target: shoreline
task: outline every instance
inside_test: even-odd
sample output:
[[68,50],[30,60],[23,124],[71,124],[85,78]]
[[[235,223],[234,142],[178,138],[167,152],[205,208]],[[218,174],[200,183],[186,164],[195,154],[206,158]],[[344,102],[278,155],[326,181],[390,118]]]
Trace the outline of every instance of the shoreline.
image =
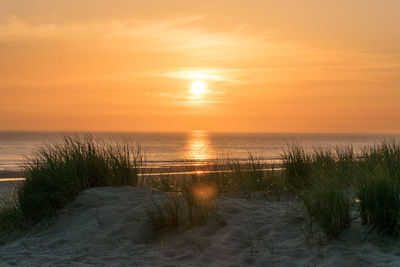
[[[227,172],[231,171],[227,168],[222,168],[215,170],[215,165],[209,164],[203,164],[199,165],[180,166],[166,167],[154,167],[156,168],[148,167],[144,167],[140,168],[139,176],[164,176],[179,175],[202,174],[216,173]],[[4,181],[7,179],[23,179],[23,172],[16,170],[5,170],[0,172],[0,182]],[[261,164],[263,171],[274,170],[282,170],[282,164],[267,163],[265,164]],[[218,164],[218,167],[224,167],[224,164]]]

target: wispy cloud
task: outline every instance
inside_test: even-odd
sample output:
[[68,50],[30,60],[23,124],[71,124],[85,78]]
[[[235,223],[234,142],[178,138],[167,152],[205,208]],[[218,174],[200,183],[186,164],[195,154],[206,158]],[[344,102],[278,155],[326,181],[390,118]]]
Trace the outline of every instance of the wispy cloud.
[[[286,82],[290,80],[389,80],[398,79],[399,60],[366,51],[342,50],[305,42],[293,42],[274,36],[276,29],[267,29],[263,32],[254,33],[242,24],[232,25],[231,29],[217,30],[208,28],[203,22],[208,18],[202,14],[194,16],[169,18],[157,20],[132,19],[128,20],[109,19],[101,21],[66,23],[46,21],[34,21],[14,16],[0,17],[0,54],[9,53],[3,43],[12,42],[28,43],[37,40],[44,40],[48,45],[55,41],[54,47],[79,50],[84,46],[96,51],[99,56],[98,63],[92,65],[104,66],[121,65],[120,62],[113,62],[114,57],[120,60],[124,57],[126,67],[97,74],[85,73],[85,79],[90,79],[91,74],[96,79],[132,80],[140,76],[160,76],[179,79],[198,79],[235,85],[246,83],[273,82]],[[81,68],[85,68],[85,58],[69,58],[60,54],[60,61],[76,62],[83,61]],[[46,61],[47,52],[41,60]],[[0,65],[8,65],[5,60]],[[34,55],[36,51],[31,51],[30,55]]]
[[162,76],[181,79],[196,80],[204,80],[213,81],[226,82],[235,83],[240,82],[234,78],[230,69],[186,69],[184,70],[180,70],[172,71],[160,74],[162,75]]

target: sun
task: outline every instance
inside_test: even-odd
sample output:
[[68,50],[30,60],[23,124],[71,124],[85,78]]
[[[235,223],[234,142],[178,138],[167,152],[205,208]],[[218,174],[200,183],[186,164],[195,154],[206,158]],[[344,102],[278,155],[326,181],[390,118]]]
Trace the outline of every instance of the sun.
[[200,97],[204,94],[206,93],[206,84],[204,82],[200,81],[195,81],[194,83],[193,81],[191,88],[189,92],[190,93],[194,96],[196,97]]

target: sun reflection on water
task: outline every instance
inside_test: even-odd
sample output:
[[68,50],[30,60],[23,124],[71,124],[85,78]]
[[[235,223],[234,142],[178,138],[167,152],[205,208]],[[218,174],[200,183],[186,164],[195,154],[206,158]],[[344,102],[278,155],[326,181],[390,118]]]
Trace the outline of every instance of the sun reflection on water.
[[194,131],[189,134],[189,136],[187,141],[186,150],[186,154],[189,160],[196,161],[197,163],[201,163],[202,161],[206,161],[215,158],[215,153],[210,143],[209,137],[207,132],[203,131]]

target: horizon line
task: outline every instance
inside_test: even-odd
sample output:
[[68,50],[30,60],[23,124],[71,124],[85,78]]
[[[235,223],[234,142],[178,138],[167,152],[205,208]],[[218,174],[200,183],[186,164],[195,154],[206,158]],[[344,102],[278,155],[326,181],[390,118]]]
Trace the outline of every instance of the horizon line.
[[134,130],[136,131],[128,130],[130,131],[122,130],[49,130],[29,130],[31,129],[23,130],[16,130],[12,129],[8,130],[4,129],[0,129],[0,133],[38,133],[102,133],[125,134],[133,133],[146,134],[184,134],[198,132],[203,132],[213,134],[290,134],[324,134],[328,135],[331,134],[344,135],[348,134],[353,135],[400,135],[400,131],[376,132],[361,132],[351,131],[347,132],[313,131],[308,132],[304,131],[295,132],[287,131],[269,131],[271,132],[263,131],[216,131],[198,130],[176,131],[159,131],[155,130],[151,131],[145,130]]

